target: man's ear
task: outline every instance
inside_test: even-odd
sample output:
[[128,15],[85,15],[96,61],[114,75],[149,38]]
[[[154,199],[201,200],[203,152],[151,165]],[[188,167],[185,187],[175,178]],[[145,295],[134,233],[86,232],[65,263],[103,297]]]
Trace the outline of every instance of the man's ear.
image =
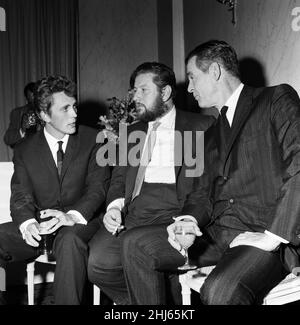
[[162,99],[165,103],[166,102],[171,98],[172,93],[172,89],[170,85],[166,85],[162,90]]
[[39,114],[41,119],[46,123],[50,122],[50,118],[48,114],[43,111],[42,110]]
[[209,73],[213,78],[216,82],[217,81],[220,79],[222,72],[221,67],[217,62],[213,62],[209,67]]

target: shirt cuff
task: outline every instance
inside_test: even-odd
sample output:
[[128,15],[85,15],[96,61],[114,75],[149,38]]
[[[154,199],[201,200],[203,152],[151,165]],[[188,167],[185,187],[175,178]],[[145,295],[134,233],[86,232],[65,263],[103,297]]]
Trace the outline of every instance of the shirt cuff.
[[289,241],[286,240],[281,237],[278,236],[266,230],[265,229],[264,233],[270,236],[284,244],[289,244]]
[[125,200],[124,198],[119,198],[117,199],[116,199],[110,203],[107,207],[106,211],[107,211],[113,208],[119,209],[120,211],[122,210],[124,206]]
[[189,219],[191,221],[195,222],[197,225],[198,223],[195,217],[194,217],[190,215],[181,215],[183,216],[174,217],[173,219],[176,221],[180,221],[185,219]]
[[67,214],[71,214],[77,217],[78,219],[77,221],[76,219],[76,224],[80,224],[87,225],[87,220],[83,217],[81,213],[75,210],[71,210],[67,212]]
[[19,227],[19,229],[22,235],[22,238],[25,239],[25,233],[26,229],[29,224],[37,222],[37,220],[33,218],[29,219],[22,223]]

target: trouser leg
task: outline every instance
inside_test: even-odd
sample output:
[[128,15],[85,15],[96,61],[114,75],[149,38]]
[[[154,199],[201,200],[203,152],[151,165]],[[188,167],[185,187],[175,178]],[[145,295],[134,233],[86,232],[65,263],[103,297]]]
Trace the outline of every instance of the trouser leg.
[[248,305],[261,303],[266,294],[282,280],[288,273],[284,268],[279,256],[278,252],[267,252],[252,246],[239,246],[227,249],[215,268],[206,280],[200,292],[201,299],[204,304],[217,305]]
[[[169,272],[177,272],[177,266],[184,264],[184,257],[168,243],[167,238],[166,224],[161,225],[151,225],[136,227],[127,231],[122,238],[122,261],[131,304],[161,305],[167,303],[166,291],[166,286],[168,282],[168,276]],[[181,295],[178,289],[177,295]]]
[[117,237],[114,236],[104,228],[98,231],[90,242],[89,244],[90,248],[90,252],[88,264],[88,276],[90,281],[95,284],[103,290],[107,296],[111,298],[116,304],[128,304],[128,295],[121,262],[120,243],[120,238],[122,233]]
[[78,305],[82,303],[82,301],[87,282],[87,277],[88,245],[89,240],[90,240],[99,228],[99,219],[94,219],[86,225],[81,225],[77,224],[71,227],[64,227],[59,230],[54,241],[54,254],[56,261],[56,265],[54,283],[54,296],[55,304],[62,305]]

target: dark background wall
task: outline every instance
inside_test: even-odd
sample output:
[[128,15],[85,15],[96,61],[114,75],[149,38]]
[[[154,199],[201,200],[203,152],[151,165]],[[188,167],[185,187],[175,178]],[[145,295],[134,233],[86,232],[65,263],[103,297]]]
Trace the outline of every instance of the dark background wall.
[[121,98],[125,95],[129,87],[129,77],[136,66],[145,61],[161,61],[172,66],[172,4],[171,0],[158,1],[154,0],[79,0],[79,24],[78,67],[80,102],[79,113],[81,123],[94,126],[100,114],[104,114],[107,106],[107,99],[114,96]]

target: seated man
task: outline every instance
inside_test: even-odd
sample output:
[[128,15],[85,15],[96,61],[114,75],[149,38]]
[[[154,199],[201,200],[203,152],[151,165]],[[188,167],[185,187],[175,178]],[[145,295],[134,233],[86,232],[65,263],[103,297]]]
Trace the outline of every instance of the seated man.
[[36,99],[38,114],[44,123],[44,128],[15,147],[13,160],[14,166],[14,172],[11,183],[11,214],[13,222],[0,225],[0,246],[5,253],[0,258],[0,266],[6,266],[5,255],[11,257],[11,262],[32,259],[38,256],[38,248],[41,237],[39,233],[41,218],[53,217],[48,221],[43,221],[43,229],[51,233],[57,231],[53,246],[56,263],[54,286],[54,296],[55,304],[81,304],[87,277],[88,242],[100,226],[98,218],[101,206],[105,200],[110,176],[109,167],[100,167],[96,162],[96,154],[99,147],[96,143],[97,131],[83,126],[76,127],[77,110],[76,105],[76,87],[74,83],[62,76],[55,77],[50,76],[38,81]]
[[[143,297],[137,301],[131,294],[131,283],[127,275],[123,271],[128,252],[127,241],[137,242],[139,238],[143,238],[145,245],[151,250],[157,249],[154,234],[158,233],[165,238],[165,245],[168,245],[166,227],[173,221],[172,217],[180,214],[183,205],[187,196],[192,190],[195,170],[194,161],[188,161],[187,153],[199,154],[195,146],[201,146],[196,136],[202,134],[214,121],[214,117],[180,111],[175,108],[174,102],[176,82],[174,72],[168,67],[162,64],[154,62],[146,62],[137,67],[130,79],[130,85],[134,92],[133,99],[136,105],[138,122],[128,128],[128,148],[127,166],[122,166],[120,157],[120,165],[114,168],[107,201],[107,211],[103,219],[105,228],[99,230],[90,242],[90,252],[88,268],[89,280],[99,286],[116,304],[129,304],[143,303],[152,297]],[[141,139],[142,143],[137,167],[133,158],[134,146]],[[145,282],[152,286],[160,285],[160,283],[148,283],[148,279],[141,274],[137,275],[133,270],[128,269],[134,273],[138,282]],[[158,255],[163,255],[169,261],[169,257],[164,255],[164,247],[159,247]],[[183,261],[183,257],[177,253],[178,265]],[[135,255],[135,250],[133,246],[130,254]],[[190,134],[190,142],[186,140]],[[138,137],[143,134],[144,138]]]

